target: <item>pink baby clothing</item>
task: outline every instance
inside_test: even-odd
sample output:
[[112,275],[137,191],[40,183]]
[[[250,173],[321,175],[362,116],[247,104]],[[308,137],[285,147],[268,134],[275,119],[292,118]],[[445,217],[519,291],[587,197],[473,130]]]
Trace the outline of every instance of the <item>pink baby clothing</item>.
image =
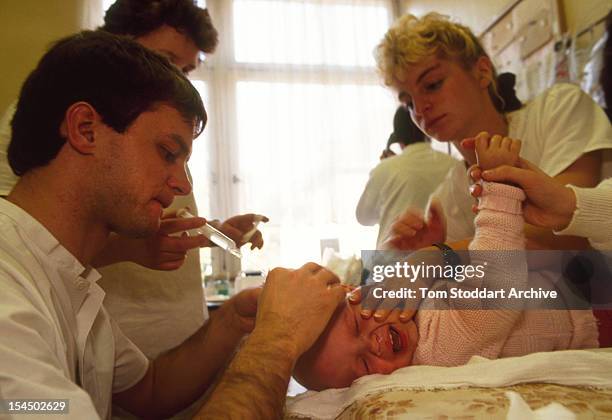
[[[483,309],[483,301],[464,302],[456,299],[449,301],[449,308],[444,310],[419,310],[415,318],[419,333],[419,339],[412,364],[454,366],[466,363],[472,356],[477,355],[493,359],[503,357],[519,356],[535,352],[569,349],[598,347],[596,323],[591,311],[553,310],[526,310],[504,309],[504,300],[486,301],[489,309]],[[486,255],[486,275],[476,287],[494,289],[527,288],[528,271],[525,256],[524,220],[522,214],[522,202],[525,198],[524,192],[518,188],[504,184],[484,182],[479,207],[479,212],[475,219],[476,233],[469,247],[473,265],[481,264]],[[500,304],[500,309],[495,309],[496,302]]]

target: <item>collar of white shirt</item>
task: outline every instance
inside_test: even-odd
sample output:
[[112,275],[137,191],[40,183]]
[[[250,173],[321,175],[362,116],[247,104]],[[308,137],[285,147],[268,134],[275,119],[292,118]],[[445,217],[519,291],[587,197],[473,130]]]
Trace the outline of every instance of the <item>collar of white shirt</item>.
[[5,199],[0,199],[0,213],[12,219],[20,230],[20,234],[25,236],[25,241],[32,251],[41,254],[47,264],[51,264],[58,272],[63,280],[63,284],[53,284],[54,288],[58,291],[61,297],[69,299],[71,306],[75,312],[82,304],[91,286],[101,277],[97,270],[90,267],[85,267],[65,248],[59,242],[41,223],[21,208]]

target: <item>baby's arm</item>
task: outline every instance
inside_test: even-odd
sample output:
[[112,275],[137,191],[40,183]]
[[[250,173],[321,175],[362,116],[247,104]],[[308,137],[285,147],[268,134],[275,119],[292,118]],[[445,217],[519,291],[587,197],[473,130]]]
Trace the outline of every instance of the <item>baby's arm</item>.
[[[522,204],[525,199],[525,195],[522,189],[500,183],[482,182],[482,194],[478,200],[478,208],[480,212],[474,221],[476,229],[475,235],[469,247],[470,250],[515,250],[524,249],[524,219],[522,213]],[[519,162],[519,155],[522,141],[498,135],[491,136],[483,131],[475,139],[475,151],[478,164],[481,170],[489,170],[503,165],[516,166]]]
[[499,250],[521,250],[525,248],[524,227],[524,219],[522,213],[522,203],[525,199],[525,195],[522,189],[506,184],[490,182],[482,182],[483,191],[478,204],[479,211],[474,221],[475,225],[475,235],[469,246],[469,250],[484,250],[488,251]]
[[[431,311],[421,314],[421,338],[418,355],[425,359],[421,363],[452,365],[466,363],[474,354],[496,359],[503,352],[504,344],[521,316],[521,311],[503,306],[509,301],[501,299],[455,299],[448,302],[449,310]],[[522,288],[527,284],[527,266],[523,250],[525,245],[522,203],[526,197],[520,188],[499,183],[483,183],[478,206],[479,212],[475,219],[476,234],[469,246],[472,266],[485,265],[485,275],[481,282],[476,279],[462,284],[446,285],[460,287],[465,291],[476,289],[505,290],[507,294],[511,287]],[[483,170],[505,165],[516,165],[519,159],[520,141],[481,133],[476,139],[475,147],[478,164]]]
[[[502,353],[505,343],[521,315],[520,311],[503,307],[508,301],[504,299],[455,299],[448,302],[449,310],[428,311],[421,313],[420,328],[421,338],[418,351],[419,363],[443,364],[449,366],[466,363],[474,354],[496,359]],[[496,183],[485,183],[479,205],[480,210],[475,220],[476,234],[469,247],[472,266],[485,265],[485,277],[480,281],[475,279],[469,284],[467,280],[462,284],[451,284],[447,286],[460,287],[464,290],[479,289],[497,290],[504,289],[507,294],[511,287],[524,288],[527,281],[527,268],[523,250],[524,246],[523,221],[521,205],[525,197],[522,190],[512,186]]]

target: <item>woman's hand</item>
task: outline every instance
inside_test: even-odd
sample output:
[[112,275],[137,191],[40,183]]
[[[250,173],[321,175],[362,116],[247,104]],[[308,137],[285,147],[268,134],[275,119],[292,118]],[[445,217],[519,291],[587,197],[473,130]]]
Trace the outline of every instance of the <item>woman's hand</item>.
[[[533,164],[525,159],[519,158],[518,167],[513,167],[504,165],[484,172],[476,165],[469,168],[468,173],[471,179],[476,183],[482,179],[486,181],[512,183],[521,187],[528,198],[523,204],[523,213],[526,222],[535,226],[560,230],[564,229],[570,222],[576,207],[576,198],[573,190],[559,183],[553,178],[547,175]],[[482,187],[475,183],[470,190],[473,197],[478,198],[482,192]],[[472,210],[477,211],[476,204]]]
[[[380,287],[385,290],[399,290],[401,283],[392,281],[395,279],[390,279],[381,284],[363,286],[353,290],[349,295],[348,299],[350,304],[361,305],[360,315],[363,319],[367,319],[374,317],[375,321],[380,322],[386,321],[390,314],[394,311],[399,311],[399,318],[401,322],[407,322],[414,318],[416,311],[413,304],[409,303],[408,308],[404,307],[404,300],[396,298],[387,298],[383,299],[374,297],[373,292],[373,287]],[[397,283],[394,288],[393,283]]]
[[576,198],[573,190],[559,183],[555,179],[550,177],[530,162],[521,158],[518,167],[503,166],[482,172],[482,177],[485,181],[513,183],[520,186],[528,197],[523,206],[525,220],[532,225],[560,230],[564,229],[570,222],[576,207]]
[[267,223],[269,220],[266,216],[262,216],[250,213],[251,214],[246,214],[234,216],[226,220],[220,225],[219,230],[232,239],[236,244],[239,247],[247,243],[251,243],[251,249],[257,248],[262,249],[264,242],[261,232],[257,230],[244,242],[244,235],[253,229],[257,221],[260,220]]
[[[421,301],[420,289],[430,287],[434,279],[429,277],[421,270],[415,278],[393,276],[387,277],[382,281],[357,288],[349,293],[349,303],[361,305],[360,315],[365,319],[373,317],[378,322],[384,322],[393,311],[399,311],[399,321],[408,322],[413,318]],[[403,259],[406,264],[416,267],[437,266],[445,264],[439,248],[431,246],[409,254],[403,258],[398,254],[393,261],[398,262]],[[398,291],[405,291],[411,288],[412,294],[405,298],[391,298],[387,296],[398,296]]]

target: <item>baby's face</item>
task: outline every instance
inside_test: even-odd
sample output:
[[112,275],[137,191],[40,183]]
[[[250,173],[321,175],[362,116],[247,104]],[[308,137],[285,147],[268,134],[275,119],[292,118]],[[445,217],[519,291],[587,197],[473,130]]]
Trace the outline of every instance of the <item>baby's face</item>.
[[347,387],[356,379],[365,375],[377,373],[388,374],[399,368],[410,365],[418,339],[416,324],[413,320],[401,323],[398,316],[400,312],[394,311],[384,323],[375,322],[372,318],[366,320],[362,319],[359,312],[362,307],[345,302],[334,314],[326,329],[316,342],[298,361],[293,375],[301,384],[309,389],[316,390]]

